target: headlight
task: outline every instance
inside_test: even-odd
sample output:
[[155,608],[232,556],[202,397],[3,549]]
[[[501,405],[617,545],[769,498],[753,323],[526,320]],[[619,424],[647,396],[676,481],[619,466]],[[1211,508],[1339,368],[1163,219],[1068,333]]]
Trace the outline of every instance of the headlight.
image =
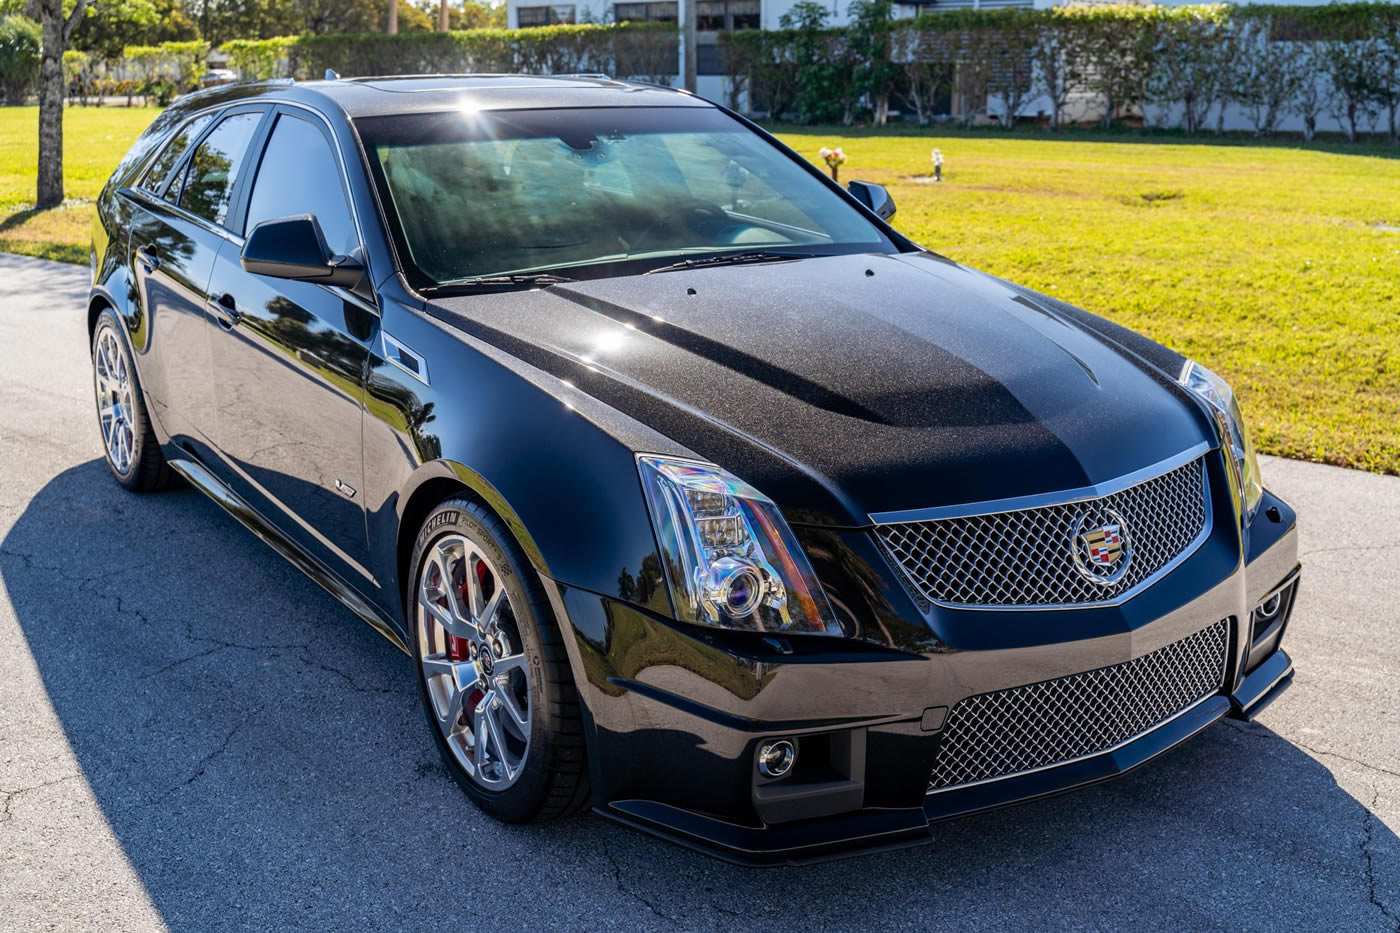
[[1215,410],[1227,426],[1235,465],[1237,470],[1245,506],[1246,520],[1252,519],[1262,497],[1263,490],[1257,455],[1239,406],[1231,388],[1224,380],[1196,362],[1187,360],[1179,379],[1180,383],[1200,396]]
[[796,539],[773,502],[740,479],[712,464],[644,455],[638,457],[641,476],[677,613],[686,622],[752,631],[841,635],[842,630]]

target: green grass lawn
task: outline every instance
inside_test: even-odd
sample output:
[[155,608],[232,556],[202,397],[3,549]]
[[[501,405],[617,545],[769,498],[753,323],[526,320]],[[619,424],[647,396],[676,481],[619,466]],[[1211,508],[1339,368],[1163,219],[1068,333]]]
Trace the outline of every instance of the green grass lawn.
[[[919,242],[954,259],[1021,282],[1127,325],[1196,358],[1233,381],[1264,452],[1400,473],[1400,229],[1400,178],[1400,148],[1256,143],[1235,139],[1212,145],[1133,135],[1080,134],[1062,139],[1040,132],[929,133],[902,127],[894,131],[779,128],[783,139],[813,160],[822,145],[842,145],[849,158],[841,177],[886,183],[900,205],[895,225]],[[0,108],[0,249],[85,262],[91,206],[84,204],[43,213],[19,212],[33,199],[36,113],[34,108]],[[154,110],[73,108],[66,117],[66,166],[69,198],[90,200]],[[920,183],[935,144],[946,154],[944,184]]]
[[64,157],[66,205],[47,212],[33,212],[37,158],[37,107],[0,107],[0,250],[87,264],[92,213],[90,205],[122,156],[159,111],[154,108],[70,108],[66,111]]

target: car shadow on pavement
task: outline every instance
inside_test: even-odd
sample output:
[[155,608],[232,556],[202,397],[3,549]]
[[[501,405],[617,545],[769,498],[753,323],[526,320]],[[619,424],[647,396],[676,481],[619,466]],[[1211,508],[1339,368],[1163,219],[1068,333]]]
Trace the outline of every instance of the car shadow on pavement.
[[730,866],[587,817],[543,826],[501,826],[475,810],[441,767],[421,713],[409,660],[196,491],[137,497],[116,487],[99,459],[56,475],[30,502],[0,546],[0,577],[65,736],[106,821],[164,920],[173,930],[326,928],[532,928],[867,929],[895,926],[1279,929],[1315,926],[1396,931],[1397,882],[1382,869],[1400,863],[1400,841],[1313,758],[1260,725],[1221,724],[1131,776],[1058,798],[937,825],[932,846],[792,869],[752,870]]

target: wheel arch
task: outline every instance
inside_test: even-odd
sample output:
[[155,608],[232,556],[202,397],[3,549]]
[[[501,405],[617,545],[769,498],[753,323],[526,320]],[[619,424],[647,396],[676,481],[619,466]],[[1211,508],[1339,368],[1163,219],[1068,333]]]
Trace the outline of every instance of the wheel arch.
[[401,607],[406,621],[408,616],[408,601],[413,571],[409,564],[423,522],[432,510],[448,499],[464,495],[485,507],[506,525],[536,571],[547,578],[551,576],[545,558],[518,513],[498,490],[483,476],[461,463],[449,460],[437,460],[421,465],[400,495],[395,546],[396,579]]

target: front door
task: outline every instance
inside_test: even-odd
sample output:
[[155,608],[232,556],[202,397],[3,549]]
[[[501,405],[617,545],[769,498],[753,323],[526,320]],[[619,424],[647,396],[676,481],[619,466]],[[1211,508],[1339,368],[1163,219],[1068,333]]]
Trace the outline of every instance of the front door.
[[[361,443],[363,384],[371,339],[378,334],[377,310],[368,298],[343,289],[252,274],[241,269],[238,250],[232,243],[219,254],[210,284],[214,371],[219,402],[215,444],[221,452],[223,479],[277,528],[347,582],[374,581],[369,571],[364,517]],[[275,114],[251,187],[242,236],[262,221],[300,214],[316,216],[332,253],[362,253],[338,157],[327,128],[314,115],[286,107]]]

